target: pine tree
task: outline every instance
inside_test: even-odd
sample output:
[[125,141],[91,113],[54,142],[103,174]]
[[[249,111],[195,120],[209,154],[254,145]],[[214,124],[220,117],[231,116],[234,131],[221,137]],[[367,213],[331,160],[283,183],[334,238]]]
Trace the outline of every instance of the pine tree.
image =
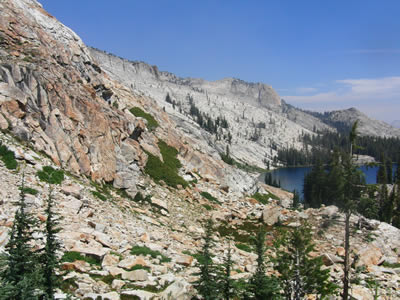
[[0,299],[26,300],[37,299],[40,291],[40,276],[37,272],[41,269],[37,267],[38,259],[37,255],[34,251],[33,246],[33,235],[36,222],[30,213],[25,200],[24,177],[23,175],[20,191],[20,196],[19,200],[16,204],[17,208],[15,214],[13,226],[10,233],[9,241],[5,247],[6,251],[3,262],[5,266],[0,273],[0,277],[5,285],[0,290]]
[[304,299],[306,294],[315,294],[322,299],[325,296],[334,294],[338,287],[329,280],[329,269],[322,269],[323,263],[321,257],[310,258],[309,254],[313,251],[315,246],[312,242],[312,237],[310,225],[304,224],[290,232],[284,232],[276,242],[276,258],[274,258],[274,269],[280,273],[279,280],[283,289],[284,293],[286,299],[292,299],[297,300]]
[[292,205],[293,209],[297,209],[299,207],[300,203],[300,198],[299,193],[295,190],[293,190],[293,200]]
[[205,228],[204,243],[201,251],[199,254],[198,265],[197,265],[200,270],[200,272],[194,275],[199,275],[199,279],[194,283],[194,287],[198,292],[206,300],[218,299],[217,297],[218,293],[218,289],[216,271],[217,273],[216,267],[212,260],[211,248],[215,245],[212,237],[214,230],[213,226],[213,222],[210,218],[206,224]]
[[386,184],[388,183],[388,179],[387,174],[388,174],[386,166],[387,166],[386,158],[385,157],[384,153],[382,153],[381,156],[381,161],[377,174],[377,183],[380,184]]
[[391,159],[389,157],[386,162],[387,179],[387,183],[390,184],[394,183],[393,182],[393,163]]
[[260,228],[254,241],[257,258],[257,267],[255,272],[250,279],[249,285],[249,289],[252,296],[251,300],[252,299],[256,300],[275,299],[280,299],[279,290],[279,284],[277,279],[273,277],[269,277],[266,275],[265,256],[266,247],[265,246],[265,231]]
[[52,189],[50,189],[49,195],[47,201],[47,206],[45,212],[47,217],[46,221],[44,235],[45,233],[45,246],[41,255],[41,262],[43,266],[42,271],[43,274],[44,288],[47,299],[53,299],[55,290],[59,285],[59,279],[55,272],[59,269],[59,259],[56,253],[61,249],[61,245],[56,235],[61,229],[58,227],[60,218],[54,213],[54,204],[52,194]]
[[224,257],[224,261],[221,267],[220,268],[218,276],[218,281],[219,289],[221,292],[222,299],[227,300],[233,299],[233,297],[237,295],[235,280],[231,278],[231,273],[233,264],[232,257],[232,250],[230,245],[229,243],[229,247],[228,247],[226,256]]
[[353,149],[356,149],[356,145],[358,121],[356,121],[353,125],[349,135],[350,143],[350,151],[349,155],[343,154],[342,158],[344,182],[343,195],[343,202],[341,206],[342,211],[345,213],[345,235],[344,242],[345,254],[344,265],[343,288],[343,292],[342,296],[343,300],[348,300],[349,295],[350,281],[350,217],[358,205],[365,180],[363,180],[363,174],[356,167],[353,163]]

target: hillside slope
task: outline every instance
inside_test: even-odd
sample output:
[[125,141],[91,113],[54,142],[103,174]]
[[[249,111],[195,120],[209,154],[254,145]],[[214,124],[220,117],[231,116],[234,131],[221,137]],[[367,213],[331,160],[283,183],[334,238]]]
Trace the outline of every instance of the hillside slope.
[[[91,47],[90,52],[100,66],[114,79],[129,87],[133,93],[148,96],[156,100],[158,105],[163,108],[184,130],[197,140],[203,140],[219,153],[225,152],[226,147],[230,146],[230,155],[239,162],[265,168],[273,161],[278,149],[291,148],[302,149],[301,136],[306,133],[311,134],[316,131],[337,131],[335,123],[353,124],[355,120],[360,119],[359,130],[361,135],[384,136],[393,136],[400,137],[400,130],[380,121],[373,120],[355,109],[346,110],[329,113],[329,118],[323,118],[321,114],[316,114],[297,108],[282,101],[277,93],[270,86],[260,83],[250,83],[237,79],[229,78],[213,81],[191,78],[180,78],[171,73],[159,71],[156,66],[151,66],[143,62],[130,61]],[[214,120],[225,118],[229,126],[210,133],[194,123],[199,123],[197,116],[192,113],[193,104],[201,114]],[[168,94],[170,98],[166,102]]]

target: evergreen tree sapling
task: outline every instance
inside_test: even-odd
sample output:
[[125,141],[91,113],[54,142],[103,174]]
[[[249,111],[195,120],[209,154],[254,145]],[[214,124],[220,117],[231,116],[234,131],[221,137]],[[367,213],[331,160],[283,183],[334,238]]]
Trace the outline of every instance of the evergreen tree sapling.
[[312,242],[312,236],[309,224],[301,224],[303,225],[290,232],[283,232],[275,243],[276,251],[276,256],[273,260],[274,264],[274,269],[280,273],[279,279],[286,299],[304,299],[305,295],[310,294],[316,294],[321,299],[328,295],[333,295],[338,287],[329,280],[329,269],[322,269],[323,263],[321,257],[317,257],[311,258],[309,254],[313,251],[315,246]]
[[218,274],[218,281],[219,289],[221,292],[221,298],[225,300],[229,300],[234,298],[233,297],[237,294],[235,282],[236,281],[231,278],[231,273],[233,264],[232,257],[232,252],[231,245],[229,244],[226,255],[224,258],[223,264],[220,266]]
[[293,209],[297,209],[299,207],[300,203],[300,198],[299,193],[295,190],[293,190],[293,196],[292,207]]
[[255,272],[250,279],[249,284],[249,288],[252,299],[256,300],[273,299],[281,299],[279,292],[280,289],[278,280],[274,277],[270,277],[266,275],[265,257],[265,253],[266,249],[265,244],[266,239],[264,230],[260,228],[254,241],[257,258],[257,267]]
[[213,248],[214,242],[212,237],[214,230],[213,225],[213,221],[210,219],[208,219],[205,228],[205,234],[203,238],[204,242],[201,252],[199,254],[198,262],[197,266],[201,272],[194,274],[199,276],[198,280],[193,284],[198,293],[206,300],[217,299],[218,292],[217,275],[217,271],[212,259],[211,249]]
[[56,253],[60,250],[61,244],[55,235],[61,230],[59,227],[59,221],[60,219],[54,211],[54,203],[52,195],[52,189],[50,189],[47,201],[47,206],[45,211],[46,215],[46,220],[44,233],[45,235],[45,246],[41,255],[41,262],[43,266],[42,268],[44,289],[47,299],[53,299],[55,290],[59,285],[59,279],[56,272],[59,268],[59,259]]
[[21,185],[19,201],[16,202],[17,209],[15,213],[13,226],[10,232],[10,237],[8,242],[5,247],[6,252],[4,255],[3,267],[0,271],[0,277],[4,286],[0,290],[0,299],[13,299],[22,300],[38,299],[38,295],[40,290],[40,277],[38,273],[39,269],[37,267],[38,257],[34,250],[33,243],[34,240],[33,235],[36,222],[30,213],[25,200],[24,177],[23,175]]

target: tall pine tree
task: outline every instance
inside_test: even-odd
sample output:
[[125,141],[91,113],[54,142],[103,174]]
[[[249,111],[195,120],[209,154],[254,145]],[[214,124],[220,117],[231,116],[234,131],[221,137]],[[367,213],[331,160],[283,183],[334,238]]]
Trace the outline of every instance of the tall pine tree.
[[194,274],[199,276],[198,280],[194,284],[195,289],[197,290],[200,295],[202,295],[205,300],[217,299],[218,292],[217,275],[217,269],[215,265],[212,260],[212,255],[211,250],[214,246],[214,242],[212,236],[214,232],[213,223],[212,219],[208,219],[205,228],[204,243],[201,251],[199,254],[198,263],[197,267],[200,269],[200,273]]
[[25,199],[24,177],[23,175],[20,191],[20,195],[19,199],[16,203],[17,209],[15,213],[13,226],[12,227],[9,240],[5,247],[6,251],[3,262],[4,266],[0,273],[0,277],[4,285],[0,290],[0,298],[14,300],[31,300],[38,299],[40,292],[41,283],[38,265],[38,256],[33,247],[34,238],[33,237],[34,229],[36,225],[36,221],[29,211]]
[[56,236],[57,233],[61,230],[59,226],[59,222],[60,218],[54,211],[54,203],[52,195],[52,187],[50,190],[47,201],[47,206],[45,211],[47,219],[46,220],[44,233],[45,237],[45,246],[42,253],[40,258],[42,265],[42,270],[44,289],[47,299],[53,299],[55,290],[59,285],[60,280],[56,273],[59,268],[59,264],[60,260],[57,254],[61,247],[60,243]]
[[338,287],[330,281],[329,269],[322,269],[323,265],[321,257],[310,257],[310,253],[314,250],[314,245],[312,241],[311,227],[305,223],[301,226],[290,232],[284,232],[277,240],[275,244],[277,251],[274,260],[274,269],[280,273],[279,279],[285,298],[297,300],[303,299],[308,294],[316,294],[320,299],[333,294]]
[[266,247],[265,246],[265,231],[260,228],[254,241],[257,258],[257,267],[255,272],[250,279],[249,285],[250,287],[250,292],[253,300],[277,299],[281,299],[279,291],[280,289],[278,280],[274,277],[268,276],[266,275],[265,256]]

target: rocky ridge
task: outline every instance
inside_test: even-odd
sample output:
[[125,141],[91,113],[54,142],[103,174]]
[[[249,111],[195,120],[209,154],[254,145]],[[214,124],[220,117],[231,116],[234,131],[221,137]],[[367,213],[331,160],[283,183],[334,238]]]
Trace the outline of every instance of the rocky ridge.
[[[301,136],[306,133],[313,135],[313,131],[336,130],[330,124],[306,111],[297,108],[280,99],[279,95],[270,86],[260,83],[249,83],[238,79],[230,78],[214,81],[191,78],[180,78],[170,72],[160,72],[156,66],[151,66],[143,62],[130,61],[94,48],[89,48],[93,57],[102,68],[113,78],[131,89],[133,93],[140,95],[146,95],[157,101],[185,132],[194,138],[205,140],[203,144],[208,145],[217,152],[223,153],[228,144],[231,156],[239,162],[251,165],[266,167],[273,159],[279,149],[290,147],[302,149],[303,145],[300,141]],[[337,111],[330,114],[330,121],[342,122],[351,126],[355,120],[359,120],[359,130],[361,135],[383,136],[391,136],[400,137],[400,130],[393,127],[383,122],[372,119],[353,108],[348,110]],[[230,127],[226,129],[220,129],[219,137],[212,136],[194,122],[195,118],[190,115],[191,100],[199,110],[215,119],[225,117]],[[173,103],[165,102],[168,93]],[[226,137],[232,136],[231,141]]]

